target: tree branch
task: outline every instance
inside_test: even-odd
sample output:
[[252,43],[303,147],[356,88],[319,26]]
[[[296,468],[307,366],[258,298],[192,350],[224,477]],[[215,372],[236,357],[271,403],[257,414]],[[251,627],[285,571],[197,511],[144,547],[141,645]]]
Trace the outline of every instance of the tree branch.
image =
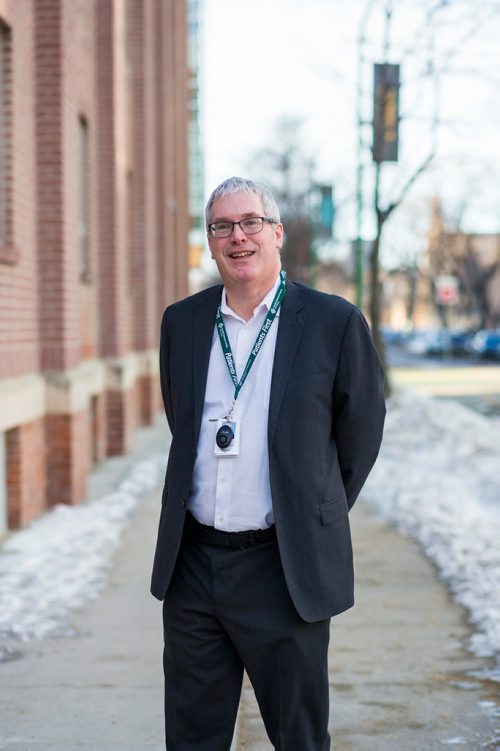
[[391,214],[402,202],[411,188],[418,178],[428,167],[434,158],[435,154],[431,152],[410,177],[402,189],[398,198],[389,204],[389,205],[385,210],[381,210],[381,216],[384,222],[388,219]]

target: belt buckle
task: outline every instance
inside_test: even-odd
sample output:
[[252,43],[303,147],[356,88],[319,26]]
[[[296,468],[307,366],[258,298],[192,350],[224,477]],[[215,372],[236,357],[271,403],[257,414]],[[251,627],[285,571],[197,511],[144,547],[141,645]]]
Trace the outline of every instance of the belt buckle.
[[258,542],[257,537],[256,531],[254,530],[250,530],[247,534],[248,539],[246,543],[240,546],[240,549],[243,550],[252,547],[256,546]]

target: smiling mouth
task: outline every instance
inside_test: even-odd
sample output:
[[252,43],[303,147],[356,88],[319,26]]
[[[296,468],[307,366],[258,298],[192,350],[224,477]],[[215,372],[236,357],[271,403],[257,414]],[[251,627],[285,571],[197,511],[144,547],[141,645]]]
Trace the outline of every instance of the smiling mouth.
[[248,257],[254,254],[255,251],[251,251],[247,250],[249,251],[236,251],[232,253],[229,254],[229,258],[236,259]]

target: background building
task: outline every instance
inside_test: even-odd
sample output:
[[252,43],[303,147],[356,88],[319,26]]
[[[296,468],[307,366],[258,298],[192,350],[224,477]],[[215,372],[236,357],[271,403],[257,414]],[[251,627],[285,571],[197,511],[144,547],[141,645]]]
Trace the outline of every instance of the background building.
[[21,526],[55,503],[75,503],[85,498],[87,477],[93,465],[108,456],[127,452],[136,426],[152,422],[160,406],[157,361],[158,326],[165,305],[186,294],[189,226],[187,148],[188,134],[187,13],[185,0],[0,0],[0,530]]
[[392,328],[409,330],[445,327],[463,329],[469,331],[488,328],[498,328],[500,324],[500,235],[496,233],[467,232],[461,229],[460,223],[443,215],[440,199],[434,198],[432,205],[426,247],[420,256],[404,267],[383,273],[384,297],[383,322]]

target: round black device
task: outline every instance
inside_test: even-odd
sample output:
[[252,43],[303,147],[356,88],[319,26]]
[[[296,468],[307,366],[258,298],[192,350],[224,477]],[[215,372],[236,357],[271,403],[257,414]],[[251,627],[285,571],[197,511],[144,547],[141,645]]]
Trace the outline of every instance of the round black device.
[[218,430],[216,434],[216,440],[217,446],[221,449],[227,449],[230,445],[234,437],[234,433],[232,429],[229,424],[223,424]]

